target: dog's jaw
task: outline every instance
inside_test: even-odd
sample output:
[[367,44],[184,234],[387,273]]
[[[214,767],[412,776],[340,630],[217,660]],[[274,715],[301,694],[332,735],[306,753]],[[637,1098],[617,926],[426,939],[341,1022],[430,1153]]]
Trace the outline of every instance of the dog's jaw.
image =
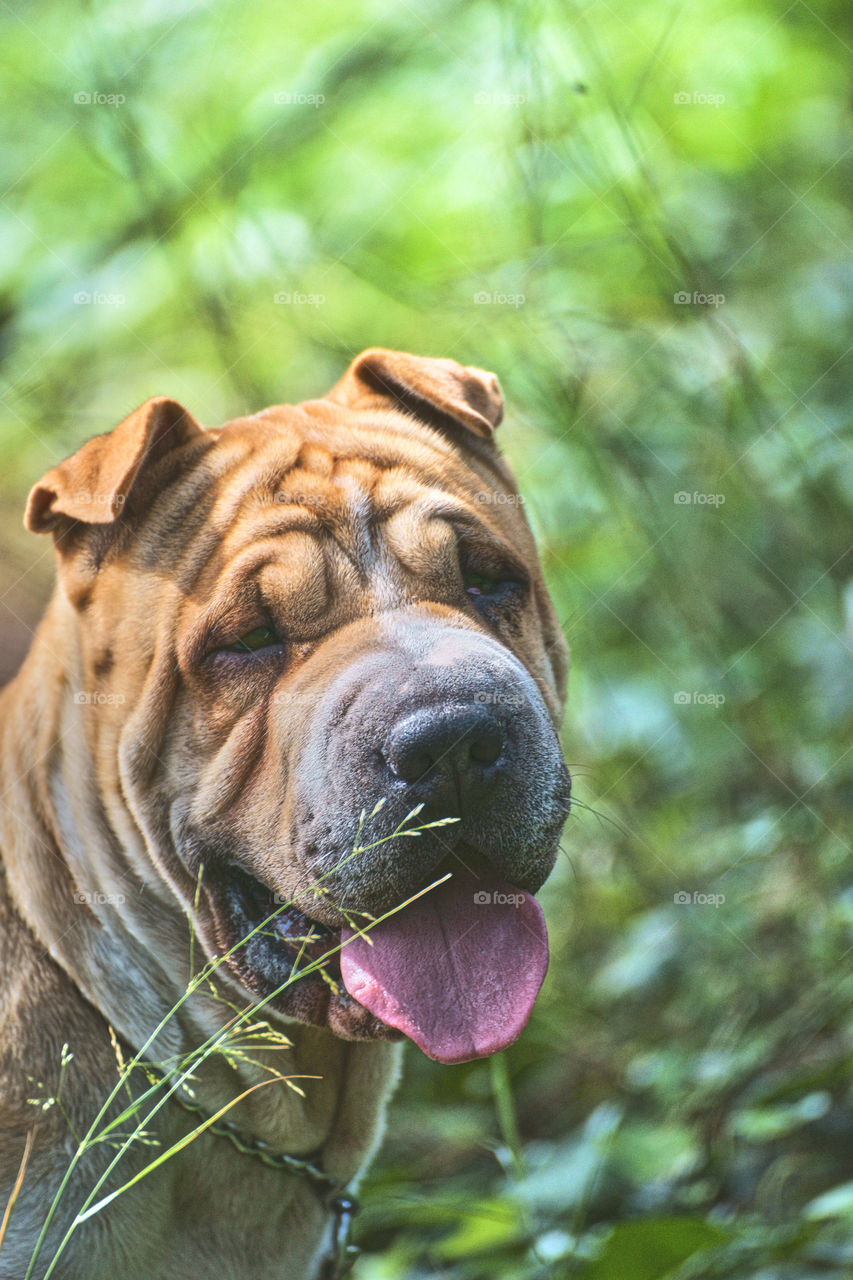
[[262,882],[234,865],[218,869],[213,859],[202,893],[209,908],[219,955],[254,1000],[263,1002],[268,1013],[326,1028],[346,1040],[399,1040],[402,1034],[385,1024],[352,998],[342,981],[340,965],[341,930],[328,927],[290,905],[282,904]]

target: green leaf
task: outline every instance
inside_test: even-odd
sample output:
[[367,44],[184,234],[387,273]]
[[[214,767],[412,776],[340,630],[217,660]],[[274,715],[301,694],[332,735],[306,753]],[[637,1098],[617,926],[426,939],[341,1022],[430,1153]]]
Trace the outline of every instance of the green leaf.
[[438,1256],[447,1261],[479,1255],[495,1249],[502,1249],[522,1241],[525,1233],[517,1206],[505,1201],[493,1199],[466,1204],[463,1211],[463,1219],[455,1230],[435,1247],[434,1251]]
[[615,1227],[598,1258],[594,1261],[585,1276],[585,1280],[662,1280],[686,1260],[703,1251],[726,1243],[730,1237],[727,1232],[700,1219],[671,1218],[623,1223]]

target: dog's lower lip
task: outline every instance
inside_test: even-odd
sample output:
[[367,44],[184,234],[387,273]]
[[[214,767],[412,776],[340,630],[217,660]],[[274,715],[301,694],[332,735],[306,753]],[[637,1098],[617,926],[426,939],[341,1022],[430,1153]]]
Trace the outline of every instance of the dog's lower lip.
[[381,1022],[349,995],[342,982],[340,966],[341,928],[312,918],[236,860],[217,857],[212,849],[205,858],[202,894],[209,915],[215,949],[231,975],[270,1016],[326,1028],[348,1041],[400,1040],[401,1033]]
[[270,922],[280,939],[292,950],[296,951],[310,961],[319,960],[335,949],[340,943],[340,933],[317,922],[295,908],[286,905]]
[[[325,968],[337,968],[337,953],[340,943],[340,931],[312,918],[290,901],[285,901],[263,881],[239,864],[231,863],[209,887],[213,890],[214,911],[228,924],[231,936],[226,946],[234,951],[238,967],[246,960],[246,949],[252,938],[263,939],[274,948],[285,947],[290,957],[289,963],[301,968],[328,956]],[[228,906],[228,897],[234,894],[242,905],[243,924],[239,926]]]

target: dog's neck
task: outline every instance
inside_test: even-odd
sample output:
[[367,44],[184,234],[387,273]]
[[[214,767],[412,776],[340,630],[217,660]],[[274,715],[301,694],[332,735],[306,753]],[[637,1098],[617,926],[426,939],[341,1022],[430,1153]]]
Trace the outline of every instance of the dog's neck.
[[[256,1024],[268,1018],[263,1010],[246,1020],[256,1031],[225,1037],[226,1028],[249,1003],[218,970],[210,981],[192,984],[191,963],[199,971],[205,957],[192,956],[190,923],[167,888],[154,876],[145,881],[144,849],[129,820],[125,844],[118,844],[114,824],[108,822],[73,702],[74,652],[66,650],[52,686],[30,674],[57,666],[57,630],[50,618],[65,607],[54,602],[18,677],[0,695],[0,783],[7,802],[0,810],[0,842],[14,902],[35,936],[105,1020],[145,1060],[172,1070],[204,1045],[218,1044],[186,1077],[193,1098],[209,1115],[246,1094],[226,1115],[242,1130],[276,1150],[299,1156],[321,1154],[325,1169],[343,1181],[350,1181],[365,1164],[379,1138],[385,1099],[398,1073],[399,1047],[380,1042],[346,1043],[324,1029],[268,1015],[271,1027],[289,1043],[265,1044]],[[42,647],[51,652],[52,665],[38,661]]]

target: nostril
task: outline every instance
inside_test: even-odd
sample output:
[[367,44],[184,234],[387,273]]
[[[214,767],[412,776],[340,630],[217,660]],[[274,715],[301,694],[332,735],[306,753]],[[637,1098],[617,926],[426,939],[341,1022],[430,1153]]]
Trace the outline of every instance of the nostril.
[[411,732],[409,725],[404,724],[389,736],[381,755],[387,763],[394,775],[402,781],[410,784],[420,780],[436,762],[437,754],[423,735]]
[[470,782],[481,779],[484,771],[500,759],[505,745],[503,729],[496,719],[481,707],[426,708],[408,715],[394,725],[380,753],[396,777],[408,784],[419,782],[429,776],[433,786],[448,782],[453,775],[468,778]]
[[412,783],[419,780],[435,763],[435,757],[427,750],[414,748],[400,753],[391,762],[395,771],[402,780],[408,783]]
[[503,734],[497,728],[490,730],[479,730],[470,742],[469,749],[469,757],[472,762],[485,766],[489,766],[495,763],[501,754],[503,746]]

